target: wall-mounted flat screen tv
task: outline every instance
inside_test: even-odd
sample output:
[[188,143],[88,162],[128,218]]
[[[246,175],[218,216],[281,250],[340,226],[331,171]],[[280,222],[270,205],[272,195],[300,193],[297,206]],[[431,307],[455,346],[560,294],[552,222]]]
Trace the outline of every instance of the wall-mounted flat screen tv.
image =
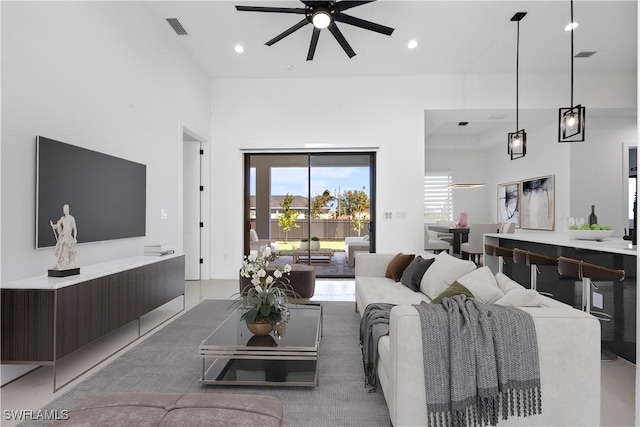
[[69,205],[69,213],[76,219],[78,243],[94,242],[125,238],[144,236],[146,221],[146,165],[134,162],[43,137],[37,135],[36,142],[37,160],[36,199],[36,248],[55,246],[56,238],[49,221],[55,224],[63,215],[63,205]]

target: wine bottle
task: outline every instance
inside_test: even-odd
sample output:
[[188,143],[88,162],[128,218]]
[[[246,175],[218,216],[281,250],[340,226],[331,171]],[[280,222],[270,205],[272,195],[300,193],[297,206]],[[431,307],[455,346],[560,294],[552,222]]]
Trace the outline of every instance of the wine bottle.
[[594,224],[597,224],[597,217],[595,213],[595,205],[591,205],[591,213],[588,218],[589,224],[590,226]]

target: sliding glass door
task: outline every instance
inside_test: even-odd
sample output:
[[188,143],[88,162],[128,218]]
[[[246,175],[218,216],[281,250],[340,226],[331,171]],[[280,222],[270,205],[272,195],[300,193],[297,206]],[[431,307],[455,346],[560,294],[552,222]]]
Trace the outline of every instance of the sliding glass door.
[[245,253],[268,244],[275,250],[278,258],[274,262],[314,265],[317,277],[354,277],[354,257],[359,252],[375,250],[375,153],[327,153],[263,154],[245,154],[245,212],[246,218]]

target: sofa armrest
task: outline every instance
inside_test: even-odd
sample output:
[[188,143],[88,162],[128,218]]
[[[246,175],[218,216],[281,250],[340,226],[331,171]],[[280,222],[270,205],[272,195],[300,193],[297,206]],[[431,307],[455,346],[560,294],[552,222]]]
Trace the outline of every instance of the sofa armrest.
[[358,255],[358,261],[355,266],[355,276],[362,276],[385,277],[387,266],[396,254],[362,253]]
[[[540,426],[549,425],[599,425],[600,416],[600,325],[597,319],[579,310],[562,308],[530,308],[521,308],[533,315],[537,335],[542,387],[542,414],[527,418],[524,424]],[[427,406],[415,402],[425,402],[425,384],[420,319],[416,309],[409,305],[400,305],[391,310],[389,338],[389,383],[384,392],[392,425],[424,425],[427,415]],[[523,419],[512,417],[499,425],[523,425]]]

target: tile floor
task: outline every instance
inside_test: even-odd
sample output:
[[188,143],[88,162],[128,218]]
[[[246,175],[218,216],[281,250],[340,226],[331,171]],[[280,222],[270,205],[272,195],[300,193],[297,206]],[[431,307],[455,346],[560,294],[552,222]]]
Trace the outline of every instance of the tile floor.
[[[137,335],[137,324],[126,325],[110,335],[64,359],[57,368],[57,380],[59,385],[69,381],[68,385],[53,393],[53,369],[49,367],[42,367],[1,388],[0,393],[0,404],[2,411],[1,426],[12,426],[18,424],[17,420],[7,419],[5,410],[37,410],[64,393],[73,386],[121,354],[144,340],[166,323],[152,329],[178,312],[184,303],[180,298],[161,307],[143,318],[141,328],[143,332],[152,331],[135,342],[128,344]],[[601,373],[601,426],[633,426],[636,402],[635,391],[635,366],[622,358],[612,362],[603,362]],[[184,305],[187,311],[204,299],[230,299],[238,290],[237,280],[213,280],[197,282],[186,282]],[[317,280],[314,301],[355,301],[354,280]],[[97,363],[97,367],[89,368]]]

